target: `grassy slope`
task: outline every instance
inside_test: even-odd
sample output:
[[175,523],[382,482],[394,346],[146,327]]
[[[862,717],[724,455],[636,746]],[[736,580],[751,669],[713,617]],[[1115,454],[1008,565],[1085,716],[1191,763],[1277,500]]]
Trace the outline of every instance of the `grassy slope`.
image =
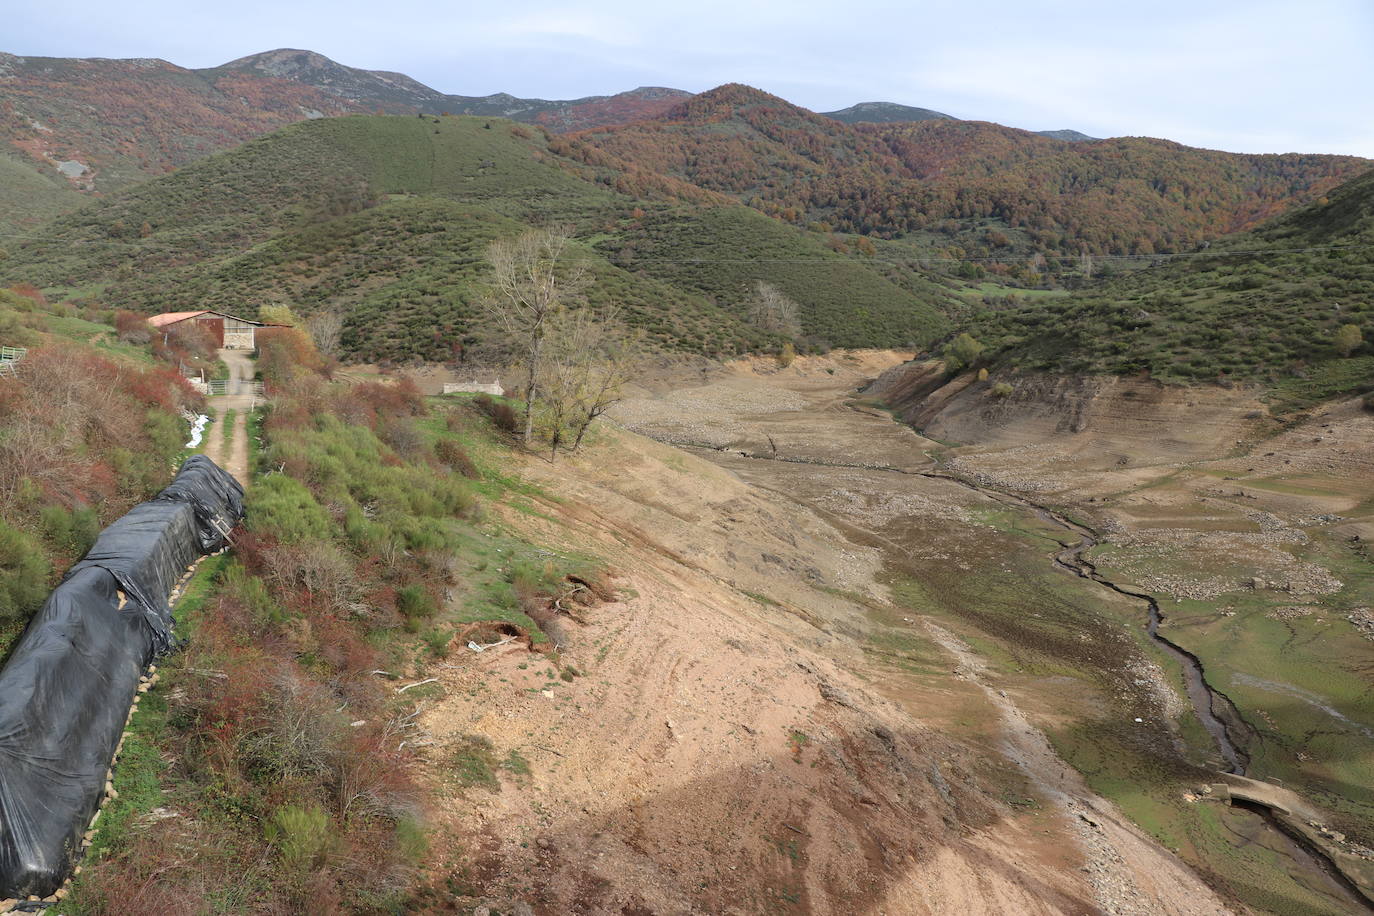
[[22,233],[62,212],[73,209],[82,202],[82,196],[68,185],[54,170],[52,175],[43,174],[33,164],[0,152],[0,248],[9,248],[17,240],[7,237],[10,233]]
[[1282,399],[1298,403],[1361,388],[1374,380],[1374,363],[1368,342],[1348,359],[1339,358],[1331,342],[1337,328],[1349,322],[1362,326],[1366,337],[1374,336],[1374,174],[1368,173],[1339,187],[1327,197],[1253,231],[1226,239],[1201,254],[1114,280],[1101,289],[1054,301],[1034,301],[1012,310],[984,311],[973,319],[971,331],[992,349],[998,361],[1026,368],[1119,373],[1146,371],[1159,378],[1202,381],[1223,378],[1257,378],[1276,383]]
[[878,340],[897,345],[928,340],[942,333],[948,323],[932,310],[900,306],[915,302],[940,302],[942,313],[953,306],[944,304],[950,294],[919,274],[834,253],[814,233],[799,233],[786,225],[742,207],[722,207],[696,212],[672,209],[653,210],[619,237],[599,244],[616,263],[646,272],[679,287],[695,290],[728,307],[746,302],[755,280],[767,280],[804,305],[802,318],[809,334],[837,346],[861,346]]
[[[473,118],[348,117],[295,125],[58,219],[37,240],[17,245],[0,271],[67,295],[98,296],[107,304],[155,312],[214,305],[246,312],[258,303],[287,301],[306,313],[318,307],[344,307],[349,315],[345,344],[352,353],[371,359],[446,358],[457,343],[470,344],[482,338],[475,311],[487,242],[529,226],[563,222],[599,250],[619,251],[639,231],[635,210],[662,212],[665,206],[612,191],[613,169],[584,166],[551,154],[541,133],[503,121]],[[801,231],[758,218],[739,207],[733,218],[704,205],[677,204],[657,235],[659,243],[678,251],[700,251],[703,222],[749,226],[731,238],[731,256],[753,260],[781,249],[826,259],[827,283],[799,273],[780,284],[804,305],[809,333],[854,346],[928,342],[943,328],[935,309],[947,296],[939,289],[909,276],[896,286],[865,261],[833,255]],[[616,268],[591,247],[578,250],[598,279],[591,298],[613,298],[662,345],[710,353],[729,353],[774,342],[740,321],[738,292],[752,276],[721,286],[675,272]],[[872,316],[857,332],[844,316],[854,299]]]

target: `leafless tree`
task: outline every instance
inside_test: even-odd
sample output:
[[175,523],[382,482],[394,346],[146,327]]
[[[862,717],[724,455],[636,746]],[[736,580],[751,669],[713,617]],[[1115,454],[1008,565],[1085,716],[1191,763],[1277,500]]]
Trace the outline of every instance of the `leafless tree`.
[[762,280],[756,280],[754,287],[754,293],[748,304],[746,315],[749,321],[762,330],[795,338],[800,334],[799,309],[797,303],[786,296],[772,284]]
[[642,332],[628,329],[620,320],[618,310],[613,306],[598,310],[584,308],[562,312],[551,321],[547,355],[542,368],[538,409],[541,427],[549,439],[551,460],[561,446],[574,452],[580,445],[591,423],[619,399],[622,387],[632,375],[642,352]]
[[341,312],[330,309],[314,313],[306,321],[307,329],[318,351],[324,356],[331,357],[337,355],[345,320]]
[[482,302],[486,315],[508,335],[519,349],[524,373],[524,440],[528,445],[533,435],[533,411],[543,368],[542,364],[551,321],[579,298],[587,283],[586,268],[567,258],[568,232],[557,229],[530,230],[517,237],[497,240],[489,247],[487,256],[492,268],[492,289]]

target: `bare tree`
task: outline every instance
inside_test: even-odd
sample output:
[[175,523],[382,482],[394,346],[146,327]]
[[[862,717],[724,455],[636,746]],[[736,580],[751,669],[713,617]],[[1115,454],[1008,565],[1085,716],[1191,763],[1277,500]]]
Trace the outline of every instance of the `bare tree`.
[[328,357],[336,356],[339,348],[345,319],[340,311],[330,309],[314,313],[306,321],[307,329],[319,352]]
[[754,287],[754,293],[748,304],[746,313],[748,321],[762,330],[795,338],[800,334],[799,308],[796,302],[786,296],[772,284],[762,280],[756,280]]
[[542,366],[539,403],[540,427],[549,439],[551,460],[561,447],[574,452],[580,445],[591,423],[619,399],[621,389],[631,376],[642,352],[642,331],[628,329],[620,320],[618,309],[613,306],[598,310],[587,308],[564,311],[551,320],[547,355]]
[[542,229],[528,231],[515,238],[497,240],[490,245],[487,256],[492,268],[492,289],[482,302],[486,315],[513,339],[520,351],[524,372],[524,440],[528,444],[532,438],[534,404],[538,389],[550,321],[581,295],[587,281],[585,268],[565,257],[570,235],[564,230]]

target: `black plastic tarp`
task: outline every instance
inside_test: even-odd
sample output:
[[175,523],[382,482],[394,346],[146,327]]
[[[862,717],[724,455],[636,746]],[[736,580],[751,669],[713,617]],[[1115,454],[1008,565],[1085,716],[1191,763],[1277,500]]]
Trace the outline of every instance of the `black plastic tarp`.
[[0,898],[51,894],[69,874],[85,831],[102,798],[104,782],[141,675],[154,658],[172,648],[172,622],[167,596],[197,556],[218,550],[243,514],[243,490],[233,478],[202,455],[184,463],[173,484],[152,500],[137,506],[103,532],[85,558],[70,569],[19,639],[0,674]]

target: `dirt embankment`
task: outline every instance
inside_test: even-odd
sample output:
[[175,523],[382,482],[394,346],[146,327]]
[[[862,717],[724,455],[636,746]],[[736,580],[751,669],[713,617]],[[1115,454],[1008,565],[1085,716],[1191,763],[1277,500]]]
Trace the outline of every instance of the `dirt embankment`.
[[1224,454],[1259,434],[1269,424],[1267,411],[1253,388],[1212,386],[1191,388],[1168,386],[1142,378],[1052,376],[1027,373],[1004,373],[980,382],[972,372],[946,379],[941,362],[921,361],[895,367],[882,374],[863,394],[888,404],[900,418],[934,439],[968,445],[1003,448],[1054,442],[1067,452],[1113,451],[1130,463],[1135,453],[1149,454],[1154,461],[1194,460]]
[[[1200,880],[1083,786],[1006,696],[983,682],[961,644],[904,636],[873,622],[885,609],[881,551],[854,540],[831,517],[684,451],[624,432],[603,431],[583,454],[555,465],[525,460],[519,473],[549,494],[498,512],[544,545],[599,554],[614,563],[621,600],[583,611],[560,632],[561,664],[579,673],[563,681],[547,658],[511,644],[477,654],[459,646],[433,673],[440,681],[419,716],[438,794],[449,799],[439,813],[434,912],[447,912],[454,896],[499,912],[657,914],[1223,913],[1225,909]],[[919,436],[843,406],[859,383],[896,358],[805,360],[782,371],[764,361],[712,373],[705,389],[650,385],[620,413],[621,421],[671,439],[707,436],[826,458],[855,451],[921,463]],[[453,786],[451,753],[472,735],[491,741],[497,759],[515,752],[524,763],[503,773],[499,792]],[[935,481],[928,490],[874,501],[874,511],[957,514],[953,484]],[[844,493],[836,498],[868,501],[868,492]]]

